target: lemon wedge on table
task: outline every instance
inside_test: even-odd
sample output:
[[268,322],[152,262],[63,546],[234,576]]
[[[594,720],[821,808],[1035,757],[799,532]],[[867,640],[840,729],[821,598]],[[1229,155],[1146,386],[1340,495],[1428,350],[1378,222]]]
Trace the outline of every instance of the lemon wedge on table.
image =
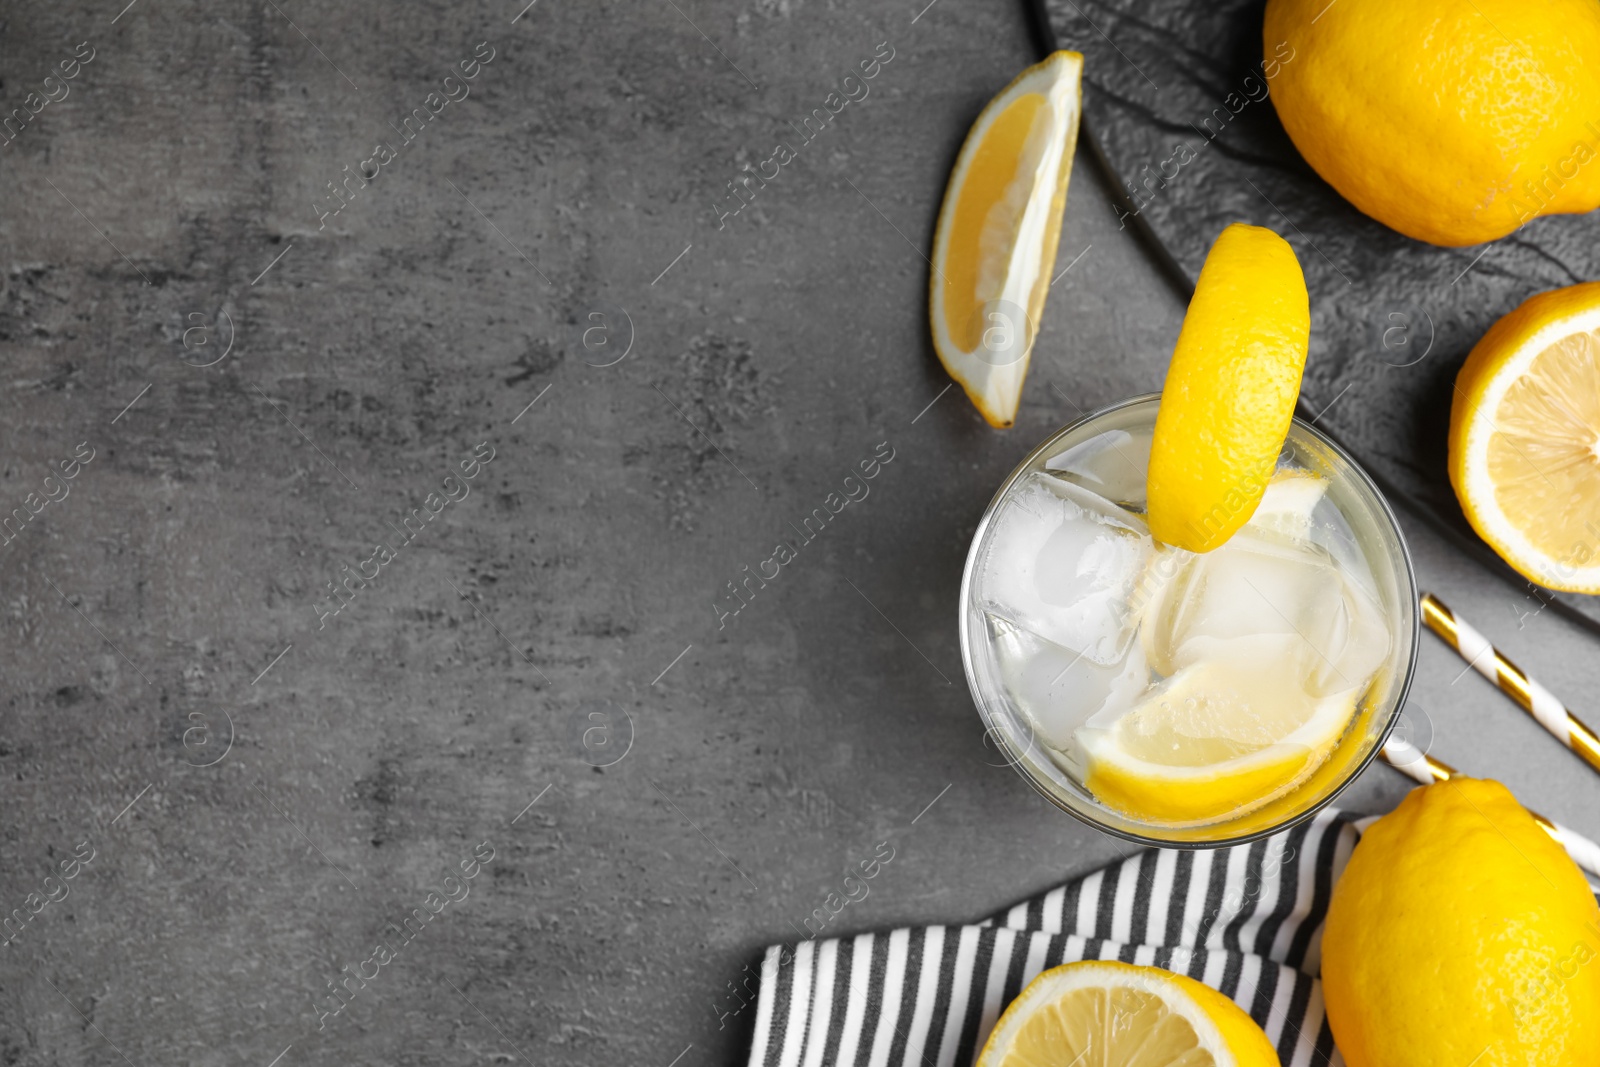
[[1328,696],[1315,696],[1302,682],[1303,671],[1261,670],[1263,664],[1299,660],[1307,671],[1317,659],[1312,647],[1296,635],[1269,634],[1233,639],[1233,651],[1184,666],[1125,714],[1105,725],[1092,722],[1076,734],[1088,760],[1086,786],[1101,802],[1143,820],[1183,826],[1243,813],[1288,792],[1321,764],[1339,741],[1355,712],[1357,693],[1353,688]]
[[1046,970],[1034,979],[1001,1015],[977,1060],[976,1067],[1275,1067],[1279,1061],[1269,1040],[1248,1014],[1221,993],[1190,978],[1160,969],[1109,961],[1083,961]]
[[1208,253],[1185,316],[1163,388],[1155,426],[1147,480],[1149,526],[1156,540],[1197,553],[1218,547],[1251,518],[1272,477],[1292,420],[1307,352],[1310,325],[1309,300],[1304,277],[1292,248],[1272,230],[1236,223],[1223,230]]
[[1476,531],[1520,574],[1550,589],[1600,594],[1600,281],[1539,293],[1496,322],[1472,350],[1456,380],[1449,435],[1449,475],[1464,512]]
[[986,106],[973,125],[959,153],[946,190],[935,233],[930,280],[930,317],[934,346],[942,364],[990,424],[1001,429],[1013,425],[1055,259],[1080,117],[1082,55],[1060,50],[1024,72]]

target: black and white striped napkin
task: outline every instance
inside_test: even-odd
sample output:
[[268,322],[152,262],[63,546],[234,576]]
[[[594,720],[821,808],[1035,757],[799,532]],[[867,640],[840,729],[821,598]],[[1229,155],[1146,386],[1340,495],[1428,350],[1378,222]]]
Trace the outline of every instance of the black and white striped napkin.
[[1327,809],[1289,831],[1248,845],[1205,851],[1147,849],[1018,905],[978,925],[927,927],[769,947],[763,961],[750,1067],[954,1067],[971,1063],[1003,1008],[1041,971],[1068,961],[1111,959],[1181,972],[1222,991],[1252,1015],[1275,1045],[1284,1067],[1343,1065],[1326,1022],[1319,980],[1321,932],[1331,890],[1369,819]]

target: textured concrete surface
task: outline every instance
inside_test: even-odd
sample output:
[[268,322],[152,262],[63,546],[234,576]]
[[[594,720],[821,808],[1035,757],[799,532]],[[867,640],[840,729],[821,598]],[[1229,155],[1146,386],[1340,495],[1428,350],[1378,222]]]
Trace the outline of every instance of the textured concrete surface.
[[[1115,217],[1105,182],[1080,158],[1053,291],[1018,427],[992,433],[945,383],[924,336],[924,258],[948,163],[976,110],[1031,57],[1021,14],[1006,3],[563,3],[322,7],[280,0],[222,8],[168,0],[117,4],[21,0],[0,21],[4,107],[61,90],[0,151],[7,198],[0,210],[0,513],[33,501],[39,512],[1,548],[0,911],[26,917],[0,954],[0,1057],[17,1064],[740,1063],[751,1018],[729,986],[885,841],[895,858],[826,933],[983,915],[1125,848],[1050,809],[986,747],[960,675],[954,603],[967,538],[996,484],[1034,442],[1078,411],[1159,385],[1182,305]],[[1444,759],[1509,782],[1534,807],[1597,835],[1600,782],[1427,637],[1415,692]],[[1423,581],[1570,701],[1588,700],[1594,674],[1589,641],[1407,520]],[[799,557],[733,616],[726,588],[880,447],[894,458]],[[804,146],[794,128],[883,46],[871,88]],[[728,181],[784,141],[796,151],[750,205],[729,219]],[[1394,772],[1374,767],[1347,802],[1379,811],[1405,789]],[[329,186],[369,161],[370,180],[334,215]],[[370,979],[335,1016],[328,986],[349,967]],[[492,57],[466,86],[443,78],[483,42]],[[439,112],[408,142],[394,129],[415,107]],[[44,82],[86,40],[93,59]]]

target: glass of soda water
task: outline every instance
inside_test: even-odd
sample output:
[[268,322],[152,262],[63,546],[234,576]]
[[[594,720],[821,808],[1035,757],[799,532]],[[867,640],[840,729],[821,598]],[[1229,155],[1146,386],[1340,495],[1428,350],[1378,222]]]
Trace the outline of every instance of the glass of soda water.
[[1401,712],[1414,668],[1420,627],[1412,564],[1395,516],[1371,480],[1343,449],[1297,418],[1260,504],[1242,529],[1213,551],[1199,555],[1153,541],[1145,523],[1146,475],[1159,394],[1126,400],[1066,426],[1034,450],[1003,483],[976,529],[963,576],[960,625],[966,678],[992,743],[1029,782],[1055,804],[1101,830],[1132,840],[1174,848],[1235,844],[1290,827],[1327,803],[1376,756]]

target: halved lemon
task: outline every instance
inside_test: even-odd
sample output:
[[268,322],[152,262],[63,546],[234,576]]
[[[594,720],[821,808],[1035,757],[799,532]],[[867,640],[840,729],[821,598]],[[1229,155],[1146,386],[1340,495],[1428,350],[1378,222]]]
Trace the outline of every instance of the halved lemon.
[[1474,348],[1456,378],[1449,439],[1449,473],[1459,501],[1472,526],[1510,566],[1529,579],[1550,589],[1600,594],[1600,281],[1538,293],[1495,323]]
[[971,128],[949,179],[934,238],[930,284],[930,319],[935,350],[945,368],[991,425],[1004,429],[1014,422],[1056,255],[1080,116],[1082,55],[1060,50],[1024,72],[986,106]]
[[[1246,813],[1289,791],[1317,768],[1336,745],[1355,712],[1357,690],[1349,689],[1324,698],[1309,692],[1306,681],[1319,659],[1313,647],[1295,634],[1260,634],[1221,642],[1208,657],[1180,669],[1126,713],[1106,724],[1092,722],[1075,733],[1087,759],[1085,786],[1104,803],[1143,821],[1185,826]],[[1296,669],[1262,670],[1261,664],[1297,664]]]
[[1267,1036],[1246,1012],[1221,993],[1190,978],[1161,969],[1108,961],[1081,961],[1044,971],[1012,1002],[994,1026],[975,1067],[1276,1067],[1279,1061]]

